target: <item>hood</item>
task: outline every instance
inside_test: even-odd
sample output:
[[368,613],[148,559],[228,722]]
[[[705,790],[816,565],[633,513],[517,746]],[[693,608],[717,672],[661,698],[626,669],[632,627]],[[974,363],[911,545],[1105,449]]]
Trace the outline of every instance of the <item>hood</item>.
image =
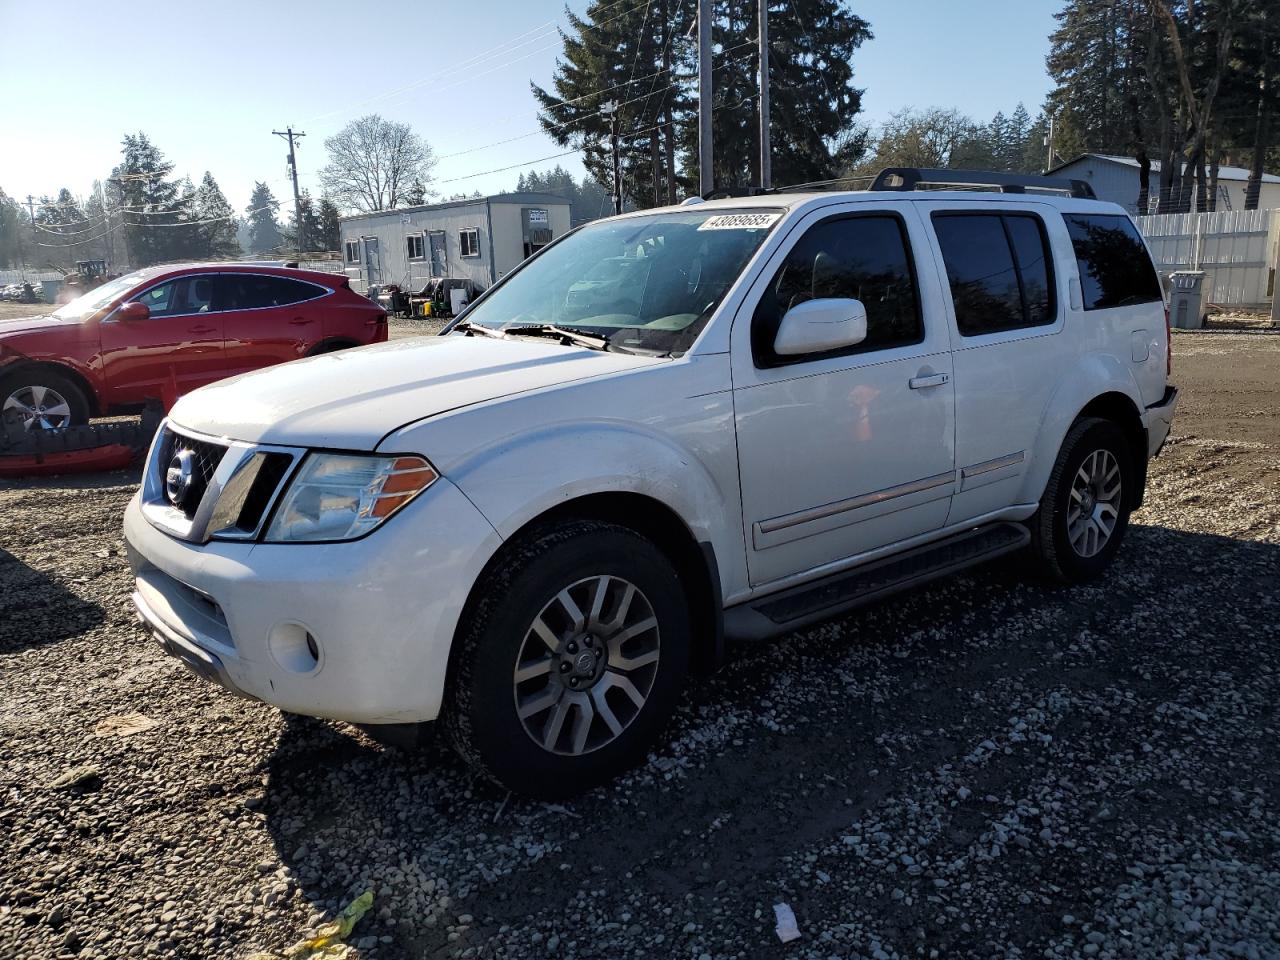
[[221,381],[184,396],[171,411],[173,423],[204,433],[238,440],[296,446],[370,450],[388,433],[411,422],[451,410],[550,386],[662,363],[666,360],[561,345],[554,341],[454,335],[401,340],[299,360]]
[[49,315],[40,315],[30,317],[0,320],[0,339],[13,334],[19,334],[66,326],[70,324],[77,324],[79,320],[62,320]]

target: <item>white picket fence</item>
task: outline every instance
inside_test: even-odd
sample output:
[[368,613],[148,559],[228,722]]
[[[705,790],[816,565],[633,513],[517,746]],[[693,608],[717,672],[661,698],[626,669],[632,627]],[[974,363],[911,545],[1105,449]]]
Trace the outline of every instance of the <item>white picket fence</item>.
[[1206,213],[1163,214],[1138,217],[1137,222],[1148,242],[1162,275],[1178,270],[1202,270],[1206,273],[1204,291],[1208,303],[1247,309],[1264,309],[1270,302],[1274,282],[1271,273],[1276,260],[1276,246],[1280,229],[1280,210],[1237,210]]

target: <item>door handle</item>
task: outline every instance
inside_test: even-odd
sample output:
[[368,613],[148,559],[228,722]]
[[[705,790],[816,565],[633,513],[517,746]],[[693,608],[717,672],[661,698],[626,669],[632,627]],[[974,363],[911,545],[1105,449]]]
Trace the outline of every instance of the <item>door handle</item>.
[[290,325],[305,325],[314,322],[314,320],[303,317],[296,317],[289,321]]
[[190,328],[190,332],[200,334],[216,332],[216,328],[209,326],[198,326]]
[[944,385],[949,382],[949,374],[945,373],[917,376],[910,379],[909,384],[910,389],[921,389]]

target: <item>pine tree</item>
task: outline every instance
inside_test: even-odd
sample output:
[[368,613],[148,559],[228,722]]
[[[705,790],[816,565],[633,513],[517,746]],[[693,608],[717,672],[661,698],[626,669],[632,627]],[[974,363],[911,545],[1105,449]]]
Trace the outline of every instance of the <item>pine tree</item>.
[[20,265],[28,252],[27,247],[30,239],[26,237],[29,228],[25,224],[25,217],[22,213],[19,204],[0,188],[0,266],[15,267]]
[[198,258],[203,259],[226,259],[240,256],[242,252],[237,237],[237,219],[233,209],[210,172],[206,171],[200,185],[196,188],[192,208],[192,218],[198,226]]
[[55,200],[46,196],[42,197],[36,209],[35,219],[36,223],[45,226],[71,225],[76,228],[82,228],[87,217],[80,205],[67,188],[61,188]]
[[284,239],[277,217],[279,205],[266,183],[256,182],[249,204],[245,211],[249,224],[249,252],[253,254],[275,251],[283,245]]
[[112,180],[118,187],[124,234],[132,266],[140,267],[170,259],[173,255],[175,229],[164,226],[178,223],[177,209],[178,185],[168,179],[174,166],[165,160],[161,151],[151,143],[144,132],[124,136],[123,143],[123,161],[113,170]]
[[341,240],[340,213],[337,207],[327,195],[321,198],[317,211],[317,249],[328,251],[340,250]]
[[287,244],[302,252],[330,249],[323,243],[323,230],[319,215],[308,190],[302,189],[286,235]]
[[583,16],[568,12],[569,32],[561,32],[565,47],[549,89],[530,84],[540,108],[539,120],[545,132],[559,144],[583,149],[586,169],[594,180],[612,186],[613,172],[610,138],[612,119],[601,110],[606,103],[616,103],[625,198],[637,207],[675,201],[680,186],[675,156],[679,139],[678,128],[690,118],[690,102],[682,86],[687,79],[688,43],[685,39],[693,7],[675,0],[624,0],[620,3],[591,0]]
[[[774,183],[786,185],[835,177],[849,158],[850,134],[855,132],[862,91],[852,85],[854,52],[872,36],[869,24],[846,8],[842,0],[768,0],[770,23],[771,157]],[[715,99],[713,121],[714,179],[717,187],[746,186],[758,182],[757,17],[759,0],[716,0],[714,40],[722,52],[713,59]],[[688,123],[682,130],[688,176],[692,182],[697,170],[697,125]]]

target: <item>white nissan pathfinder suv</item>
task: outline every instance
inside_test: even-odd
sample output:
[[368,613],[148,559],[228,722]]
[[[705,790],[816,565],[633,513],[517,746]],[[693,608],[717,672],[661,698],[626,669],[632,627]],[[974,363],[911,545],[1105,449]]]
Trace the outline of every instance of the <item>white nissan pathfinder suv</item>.
[[1165,442],[1176,403],[1161,282],[1132,219],[1078,183],[945,171],[967,189],[937,189],[938,171],[895,170],[864,192],[771,194],[644,211],[592,223],[553,243],[485,293],[443,334],[321,356],[222,381],[181,398],[158,434],[124,523],[139,615],[164,649],[230,691],[292,711],[389,731],[440,718],[466,760],[512,790],[562,796],[607,779],[645,755],[671,714],[689,670],[716,663],[725,641],[781,634],[909,585],[1020,549],[1050,578],[1081,582],[1107,569],[1143,496],[1147,464]]

